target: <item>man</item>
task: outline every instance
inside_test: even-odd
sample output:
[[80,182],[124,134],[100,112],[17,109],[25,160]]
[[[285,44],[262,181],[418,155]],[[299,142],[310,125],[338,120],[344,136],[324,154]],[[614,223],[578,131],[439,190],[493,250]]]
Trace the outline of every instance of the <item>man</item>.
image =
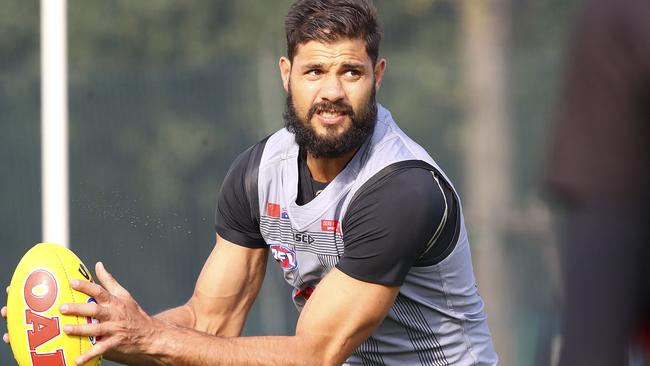
[[563,253],[564,300],[562,335],[562,348],[559,365],[619,366],[629,364],[628,354],[648,316],[650,301],[650,273],[648,269],[650,235],[647,210],[650,203],[650,146],[648,142],[650,130],[650,4],[647,0],[590,0],[585,2],[577,20],[568,54],[566,79],[551,142],[551,151],[544,176],[545,186],[561,202],[561,241]]
[[[64,305],[61,312],[96,317],[101,324],[64,327],[66,334],[102,336],[96,346],[78,360],[80,364],[104,352],[110,358],[129,364],[214,365],[308,364],[319,365],[359,364],[370,365],[493,365],[497,363],[480,297],[477,293],[460,203],[452,185],[428,154],[399,130],[388,111],[376,103],[375,95],[383,76],[387,61],[378,58],[380,31],[375,9],[368,0],[300,0],[291,6],[286,21],[288,56],[280,59],[279,66],[287,96],[286,127],[247,150],[234,162],[222,186],[217,209],[217,243],[198,280],[192,298],[184,305],[150,318],[99,263],[95,269],[102,286],[76,282],[72,286],[96,298],[99,305],[76,304]],[[293,337],[239,337],[245,319],[262,283],[268,252],[273,255],[293,289],[293,299],[301,314]]]

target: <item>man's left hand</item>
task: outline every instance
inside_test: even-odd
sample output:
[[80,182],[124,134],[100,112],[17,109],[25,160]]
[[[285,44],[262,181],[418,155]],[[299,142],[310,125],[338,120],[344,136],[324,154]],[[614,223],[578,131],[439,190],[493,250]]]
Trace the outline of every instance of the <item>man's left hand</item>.
[[89,282],[74,280],[70,283],[72,288],[93,297],[98,303],[76,304],[63,304],[60,309],[62,314],[96,318],[100,323],[64,326],[65,333],[71,335],[96,337],[97,343],[86,353],[77,358],[77,364],[81,365],[98,356],[108,353],[108,358],[118,360],[132,359],[145,354],[149,343],[155,336],[159,321],[155,320],[145,312],[133,298],[127,290],[123,288],[99,261],[96,265],[96,272],[100,285]]

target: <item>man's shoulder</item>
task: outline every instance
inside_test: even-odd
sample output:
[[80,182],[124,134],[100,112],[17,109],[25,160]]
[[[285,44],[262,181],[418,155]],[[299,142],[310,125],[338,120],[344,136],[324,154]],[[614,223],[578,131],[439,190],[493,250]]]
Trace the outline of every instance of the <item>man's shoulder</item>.
[[421,161],[415,165],[421,164],[425,165],[425,169],[431,170],[448,182],[451,183],[449,179],[430,153],[422,146],[402,131],[388,110],[379,104],[379,108],[376,129],[371,141],[371,145],[369,153],[366,158],[364,177],[367,179],[375,178],[397,168],[404,168],[404,165],[409,166],[414,164],[412,162]]
[[297,155],[298,149],[292,134],[284,128],[269,135],[246,149],[236,157],[231,165],[230,171],[249,171],[253,170],[257,171],[260,167],[268,165],[271,162],[285,159],[295,151]]
[[406,186],[410,196],[417,196],[423,192],[434,191],[437,185],[436,180],[441,178],[441,173],[433,166],[422,160],[404,160],[387,166],[374,174],[371,178],[367,180],[361,185],[357,191],[356,198],[370,194],[379,199],[383,197],[390,197],[405,191]]
[[377,157],[384,157],[390,160],[405,160],[416,159],[423,160],[433,165],[436,165],[427,151],[419,144],[411,138],[403,131],[400,128],[393,118],[391,113],[387,109],[380,105],[379,106],[377,122],[371,141],[372,149],[371,153]]
[[290,132],[285,128],[282,128],[267,137],[264,141],[263,154],[261,157],[260,165],[264,166],[283,160],[297,157],[299,149],[298,145],[296,144],[294,134]]

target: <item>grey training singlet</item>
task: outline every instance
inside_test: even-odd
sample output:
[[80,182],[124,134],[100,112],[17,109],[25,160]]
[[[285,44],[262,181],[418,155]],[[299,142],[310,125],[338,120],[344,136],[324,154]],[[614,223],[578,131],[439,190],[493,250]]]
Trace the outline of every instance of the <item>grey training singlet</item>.
[[[338,262],[344,252],[345,234],[342,230],[345,213],[356,192],[377,173],[392,164],[408,161],[424,162],[441,177],[447,178],[426,151],[403,133],[394,122],[390,113],[378,105],[378,119],[373,135],[359,150],[345,168],[320,194],[307,204],[300,206],[296,204],[298,181],[298,163],[299,146],[295,142],[293,134],[283,129],[270,136],[264,148],[259,166],[258,189],[261,233],[276,260],[281,264],[286,281],[294,288],[293,301],[300,310],[317,284]],[[472,267],[468,238],[461,212],[460,233],[453,249],[446,258],[434,265],[411,268],[387,317],[369,338],[345,362],[349,365],[496,365],[498,361],[487,325],[483,302],[478,294]]]

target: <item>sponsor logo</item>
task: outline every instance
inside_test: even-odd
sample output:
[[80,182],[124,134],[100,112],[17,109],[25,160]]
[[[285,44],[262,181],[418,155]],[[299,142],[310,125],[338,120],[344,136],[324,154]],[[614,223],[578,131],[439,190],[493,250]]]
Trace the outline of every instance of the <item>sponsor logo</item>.
[[339,221],[337,220],[321,220],[321,231],[326,232],[336,232],[340,233],[340,228]]
[[296,243],[301,243],[312,244],[315,240],[311,235],[303,233],[294,233],[293,235]]
[[272,244],[270,246],[272,254],[274,258],[280,265],[284,271],[289,271],[295,269],[297,266],[297,261],[296,254],[294,250],[286,246],[278,244]]
[[270,217],[280,218],[281,214],[281,209],[279,204],[275,203],[267,203],[266,210],[266,215]]
[[281,217],[283,219],[289,219],[289,216],[286,210],[282,210]]
[[60,317],[47,317],[43,313],[49,310],[56,302],[58,295],[58,284],[56,278],[51,272],[41,269],[37,269],[29,274],[23,286],[23,293],[26,306],[25,313],[25,325],[32,329],[26,329],[26,333],[29,347],[32,364],[34,366],[62,366],[66,365],[64,354],[62,348],[50,353],[39,353],[35,350],[40,346],[58,337],[61,333]]

